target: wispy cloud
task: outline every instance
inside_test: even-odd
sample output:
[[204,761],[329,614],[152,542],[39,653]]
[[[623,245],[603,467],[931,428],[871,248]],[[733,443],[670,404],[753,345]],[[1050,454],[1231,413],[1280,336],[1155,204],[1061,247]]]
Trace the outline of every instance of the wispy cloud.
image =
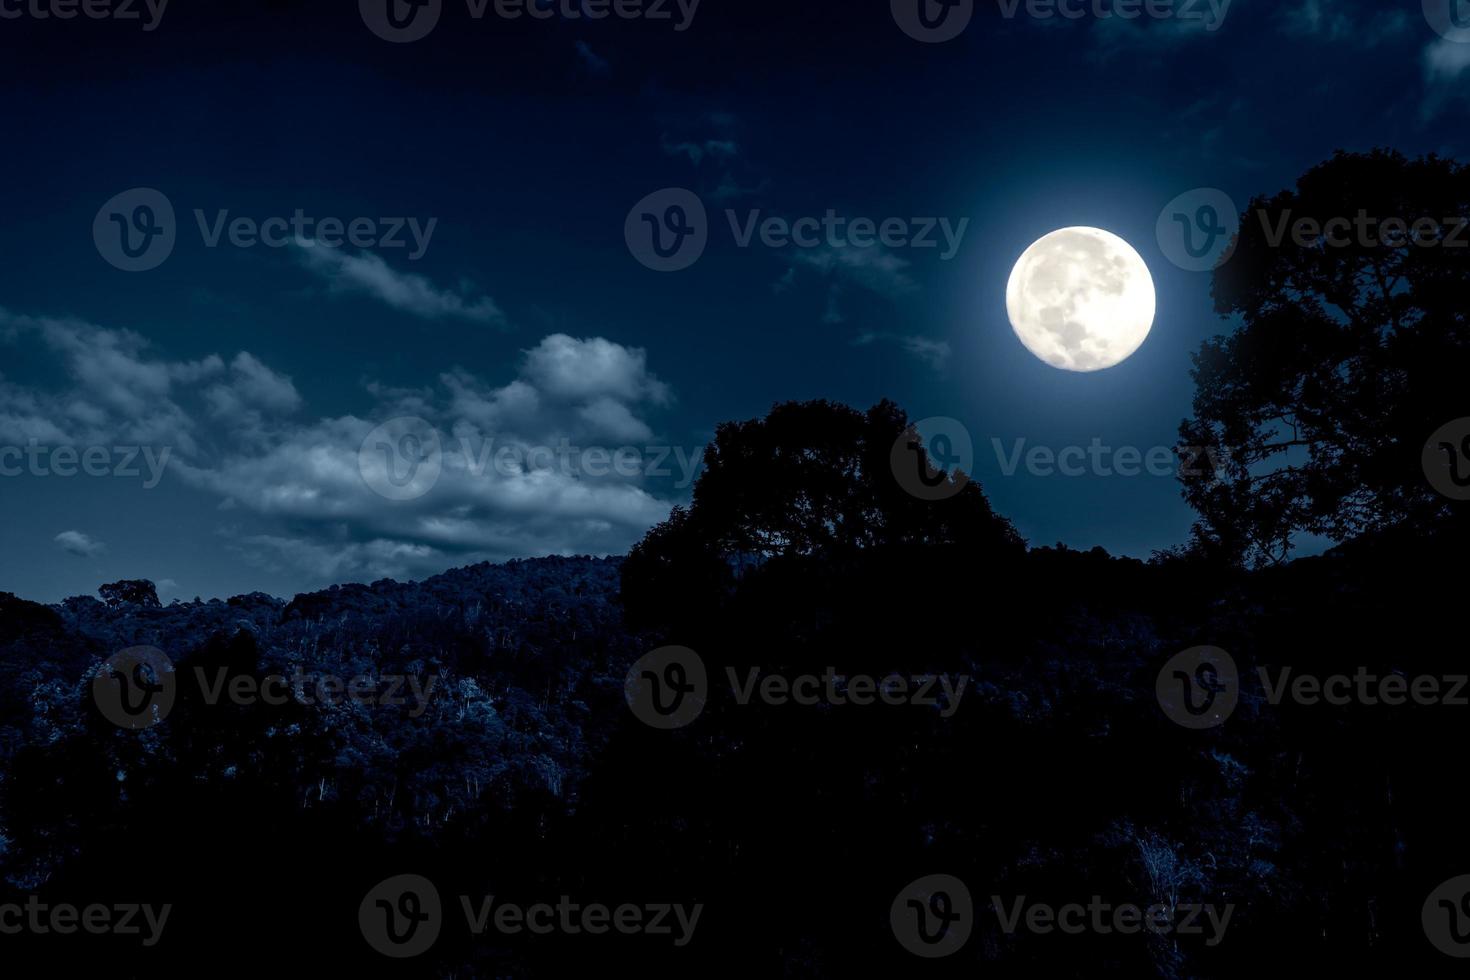
[[307,268],[328,280],[334,290],[368,295],[399,311],[428,320],[457,319],[489,325],[504,325],[507,319],[495,302],[488,296],[473,296],[467,288],[455,291],[439,287],[422,274],[395,271],[381,257],[371,253],[350,254],[344,250],[308,243],[298,243],[297,247]]
[[918,335],[906,335],[871,331],[860,334],[853,342],[858,346],[865,346],[881,342],[895,343],[908,354],[926,363],[936,370],[941,369],[946,365],[951,354],[951,345],[945,341],[938,341]]

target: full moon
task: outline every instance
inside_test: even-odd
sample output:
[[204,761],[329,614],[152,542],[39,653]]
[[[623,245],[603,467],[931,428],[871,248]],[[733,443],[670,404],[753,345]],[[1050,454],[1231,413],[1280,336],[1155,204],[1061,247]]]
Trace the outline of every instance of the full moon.
[[1089,227],[1068,227],[1049,233],[1027,248],[1015,265],[1007,284],[1006,301],[1009,320],[1019,339],[1036,356],[1053,367],[1078,372],[1094,371],[1114,366],[1132,355],[1149,335],[1156,309],[1155,285],[1141,256],[1123,239],[1107,231]]

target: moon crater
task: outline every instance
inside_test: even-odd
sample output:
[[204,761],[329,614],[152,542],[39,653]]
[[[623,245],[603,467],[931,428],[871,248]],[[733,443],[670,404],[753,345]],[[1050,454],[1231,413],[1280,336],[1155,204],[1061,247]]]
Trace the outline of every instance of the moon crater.
[[1032,244],[1017,261],[1007,285],[1007,310],[1012,327],[1024,345],[1041,360],[1057,368],[1079,372],[1094,371],[1117,365],[1137,350],[1150,332],[1156,308],[1154,284],[1142,257],[1122,238],[1097,228],[1071,227],[1054,231]]

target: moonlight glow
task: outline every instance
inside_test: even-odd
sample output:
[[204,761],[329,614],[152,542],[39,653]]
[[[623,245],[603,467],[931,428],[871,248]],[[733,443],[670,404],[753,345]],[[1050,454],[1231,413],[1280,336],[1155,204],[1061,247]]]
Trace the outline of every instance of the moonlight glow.
[[1006,301],[1010,322],[1023,344],[1040,359],[1054,367],[1074,371],[1094,371],[1116,365],[1134,353],[1148,336],[1155,314],[1155,292],[1151,276],[1141,256],[1122,238],[1097,228],[1071,227],[1051,232],[1031,245],[1016,263],[1007,286]]

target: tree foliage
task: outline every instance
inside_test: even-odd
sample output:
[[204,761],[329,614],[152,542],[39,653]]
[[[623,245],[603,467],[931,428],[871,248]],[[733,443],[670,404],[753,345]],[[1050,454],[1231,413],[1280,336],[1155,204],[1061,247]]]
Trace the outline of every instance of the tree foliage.
[[1449,501],[1436,495],[1424,478],[1419,455],[1429,435],[1448,421],[1470,415],[1470,391],[1463,382],[1470,342],[1465,284],[1470,275],[1470,169],[1434,156],[1413,160],[1381,150],[1364,154],[1340,153],[1301,176],[1295,189],[1253,200],[1245,213],[1233,255],[1213,273],[1215,311],[1241,321],[1234,333],[1206,341],[1194,357],[1194,414],[1180,426],[1181,446],[1208,463],[1182,475],[1184,496],[1201,515],[1194,532],[1196,549],[1233,561],[1259,565],[1283,561],[1302,532],[1336,540],[1402,523],[1431,524],[1446,518]]

